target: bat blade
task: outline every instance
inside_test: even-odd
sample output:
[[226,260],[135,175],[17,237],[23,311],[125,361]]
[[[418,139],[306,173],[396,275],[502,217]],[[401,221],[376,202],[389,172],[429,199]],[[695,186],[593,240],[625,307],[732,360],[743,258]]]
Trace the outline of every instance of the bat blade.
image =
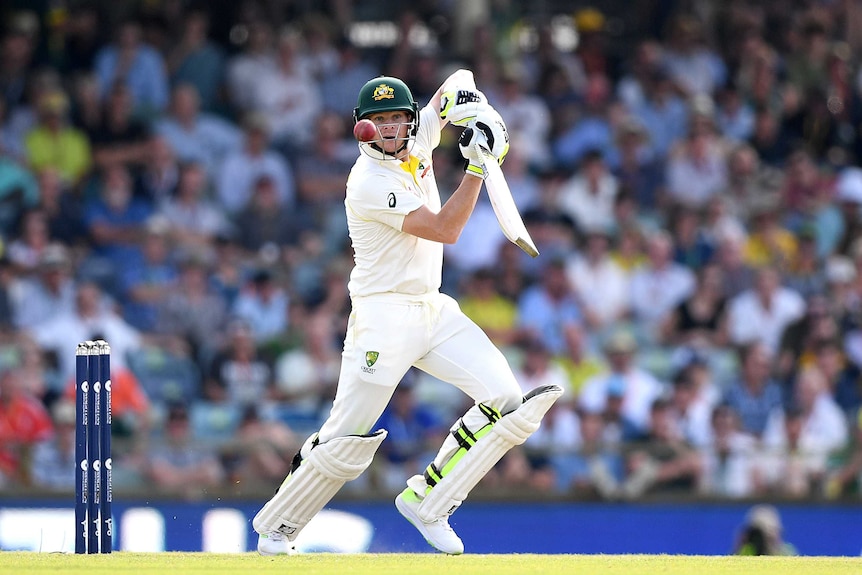
[[484,147],[476,142],[475,147],[483,160],[484,168],[486,175],[485,184],[491,203],[499,224],[506,238],[532,257],[537,257],[539,252],[527,230],[512,196],[511,192],[496,158]]

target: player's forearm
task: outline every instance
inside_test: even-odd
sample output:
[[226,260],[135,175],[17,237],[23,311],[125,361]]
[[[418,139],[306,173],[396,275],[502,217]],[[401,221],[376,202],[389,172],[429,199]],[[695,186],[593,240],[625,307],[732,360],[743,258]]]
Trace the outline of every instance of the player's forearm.
[[438,214],[433,212],[424,206],[412,212],[405,217],[402,227],[403,232],[432,241],[449,244],[455,243],[458,239],[471,214],[476,203],[482,182],[480,178],[470,175],[465,175],[461,184],[443,206]]
[[447,239],[444,243],[456,243],[475,207],[482,184],[482,179],[471,175],[465,174],[460,185],[443,206],[438,216],[439,227]]

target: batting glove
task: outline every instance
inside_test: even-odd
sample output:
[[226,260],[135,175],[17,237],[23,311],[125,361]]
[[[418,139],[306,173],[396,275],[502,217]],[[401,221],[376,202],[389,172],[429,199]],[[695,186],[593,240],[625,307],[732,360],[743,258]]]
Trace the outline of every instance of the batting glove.
[[466,173],[483,179],[487,176],[484,167],[484,158],[476,148],[476,144],[488,146],[483,133],[480,130],[468,127],[463,130],[459,139],[459,148],[463,157],[468,161],[465,171]]
[[476,117],[468,123],[468,126],[481,131],[484,136],[484,140],[483,145],[497,160],[499,164],[502,164],[509,150],[509,135],[503,119],[496,110],[489,106],[487,108],[479,112]]
[[449,91],[442,94],[441,99],[441,103],[440,118],[448,121],[453,124],[460,126],[466,126],[468,122],[476,118],[477,114],[488,107],[487,99],[481,91],[473,89],[460,89],[453,91]]

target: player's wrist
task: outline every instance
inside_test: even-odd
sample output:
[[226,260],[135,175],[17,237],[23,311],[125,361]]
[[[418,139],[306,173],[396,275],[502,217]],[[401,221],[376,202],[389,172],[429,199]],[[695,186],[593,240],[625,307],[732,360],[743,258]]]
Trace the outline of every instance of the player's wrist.
[[465,169],[465,173],[482,179],[483,180],[485,179],[487,174],[482,165],[475,163],[471,161],[467,165]]

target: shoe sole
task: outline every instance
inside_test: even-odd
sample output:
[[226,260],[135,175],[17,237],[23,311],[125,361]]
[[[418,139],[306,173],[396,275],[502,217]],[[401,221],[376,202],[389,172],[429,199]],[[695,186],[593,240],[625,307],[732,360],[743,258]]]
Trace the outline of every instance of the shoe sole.
[[416,516],[403,500],[400,493],[395,499],[395,506],[401,515],[416,528],[430,546],[443,553],[450,555],[458,555],[463,553],[463,550],[459,551],[448,551],[439,547],[427,536],[424,524],[418,516]]

